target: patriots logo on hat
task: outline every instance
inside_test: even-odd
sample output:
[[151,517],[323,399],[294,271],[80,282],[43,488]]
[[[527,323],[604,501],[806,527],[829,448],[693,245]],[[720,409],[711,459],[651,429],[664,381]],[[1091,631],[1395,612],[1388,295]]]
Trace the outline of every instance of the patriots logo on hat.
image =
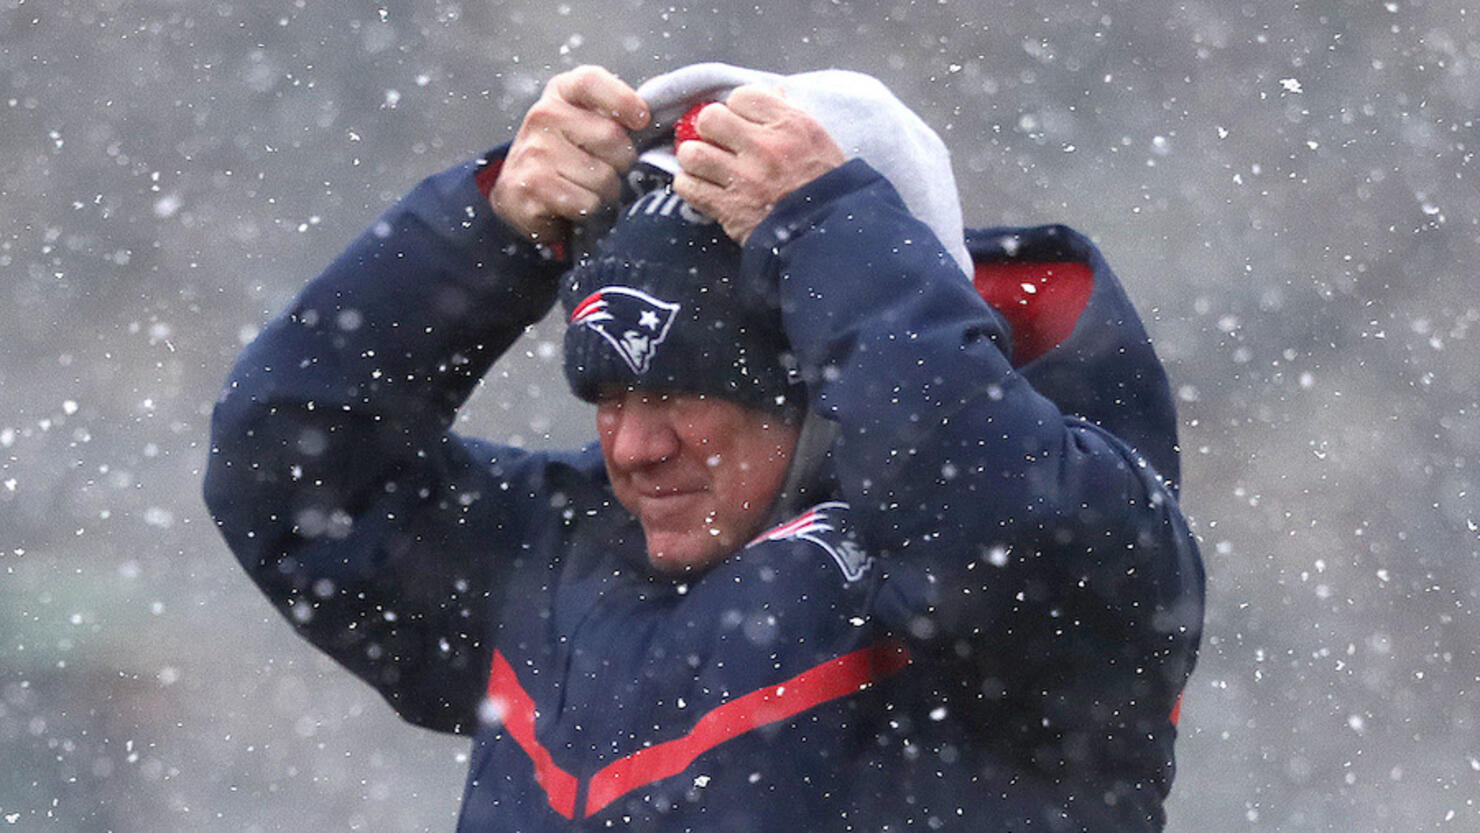
[[606,286],[590,294],[573,309],[568,323],[588,327],[597,333],[615,349],[634,373],[641,375],[647,371],[658,346],[666,337],[680,305],[660,300],[633,288],[621,286]]

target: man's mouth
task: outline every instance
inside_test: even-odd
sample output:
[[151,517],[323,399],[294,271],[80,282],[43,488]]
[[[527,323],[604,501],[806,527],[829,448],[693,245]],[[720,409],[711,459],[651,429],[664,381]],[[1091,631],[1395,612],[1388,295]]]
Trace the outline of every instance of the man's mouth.
[[695,481],[656,481],[639,478],[632,478],[630,482],[633,489],[639,496],[652,499],[657,499],[682,496],[698,493],[706,490],[706,484]]
[[674,486],[670,487],[645,487],[638,490],[641,496],[650,499],[660,499],[682,497],[699,493],[703,491],[701,487]]

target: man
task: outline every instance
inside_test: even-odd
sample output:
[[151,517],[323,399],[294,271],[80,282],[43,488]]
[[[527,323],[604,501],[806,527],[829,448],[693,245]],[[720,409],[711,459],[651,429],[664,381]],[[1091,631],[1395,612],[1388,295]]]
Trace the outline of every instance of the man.
[[[636,91],[603,69],[583,68],[554,77],[509,147],[426,181],[349,247],[241,357],[216,411],[206,499],[239,560],[302,633],[380,691],[406,720],[476,740],[459,830],[737,830],[1158,830],[1171,775],[1176,701],[1193,663],[1202,617],[1202,565],[1176,503],[1175,424],[1164,376],[1115,280],[1092,245],[1063,227],[960,233],[959,209],[940,140],[871,78],[829,71],[785,78],[703,64],[660,77]],[[478,378],[559,293],[568,314],[564,369],[576,395],[596,403],[599,446],[570,453],[532,453],[459,437],[447,429]]]

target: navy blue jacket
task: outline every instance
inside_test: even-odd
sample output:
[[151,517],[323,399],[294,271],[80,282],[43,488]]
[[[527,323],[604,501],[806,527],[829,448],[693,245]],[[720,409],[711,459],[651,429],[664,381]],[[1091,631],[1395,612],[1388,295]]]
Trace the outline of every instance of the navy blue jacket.
[[856,160],[791,194],[755,231],[745,249],[744,271],[777,286],[787,335],[807,381],[811,411],[837,423],[834,496],[696,577],[669,579],[648,570],[640,528],[614,499],[597,449],[531,453],[451,433],[455,412],[487,369],[550,306],[561,264],[513,237],[485,201],[498,159],[430,177],[349,247],[240,357],[215,412],[205,496],[224,537],[254,580],[301,633],[376,688],[407,721],[475,739],[459,831],[636,830],[759,831],[793,824],[809,830],[1160,830],[1173,771],[1174,707],[1193,664],[1202,624],[1202,565],[1176,500],[1175,419],[1165,377],[1119,284],[1088,240],[1062,227],[973,231],[976,289],[875,171]]

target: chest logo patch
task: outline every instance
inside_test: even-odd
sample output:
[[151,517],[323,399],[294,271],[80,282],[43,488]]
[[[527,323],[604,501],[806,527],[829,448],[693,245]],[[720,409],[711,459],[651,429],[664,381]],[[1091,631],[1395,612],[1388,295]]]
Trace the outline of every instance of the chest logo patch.
[[571,326],[585,326],[596,332],[612,346],[635,374],[642,375],[648,370],[658,347],[666,338],[680,305],[655,298],[639,290],[622,286],[606,286],[590,294],[573,309],[569,322]]
[[801,540],[814,544],[822,549],[837,563],[847,582],[852,583],[862,578],[873,562],[873,557],[839,530],[842,514],[847,508],[847,503],[832,501],[818,504],[800,515],[765,532],[752,541],[751,545],[764,541]]

